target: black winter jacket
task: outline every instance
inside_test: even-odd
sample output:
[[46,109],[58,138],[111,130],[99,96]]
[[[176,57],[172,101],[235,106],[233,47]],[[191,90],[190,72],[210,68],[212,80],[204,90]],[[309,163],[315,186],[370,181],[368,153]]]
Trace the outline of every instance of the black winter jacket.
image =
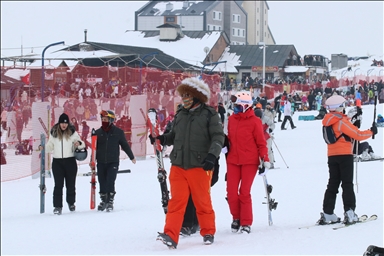
[[114,125],[113,125],[109,132],[105,132],[102,128],[97,129],[95,132],[97,136],[96,159],[98,163],[112,163],[119,162],[120,150],[120,145],[123,150],[128,156],[131,160],[135,158],[124,134],[124,131]]

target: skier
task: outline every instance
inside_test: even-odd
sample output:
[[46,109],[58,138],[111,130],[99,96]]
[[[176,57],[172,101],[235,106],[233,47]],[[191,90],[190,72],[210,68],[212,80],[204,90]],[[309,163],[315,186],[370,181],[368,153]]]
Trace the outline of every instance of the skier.
[[227,164],[227,197],[230,210],[233,220],[231,226],[232,232],[245,232],[250,233],[253,220],[252,205],[252,201],[250,192],[252,184],[259,167],[260,163],[263,163],[264,167],[270,169],[270,162],[268,156],[268,150],[266,145],[266,141],[264,137],[262,123],[260,119],[256,117],[252,109],[252,98],[246,91],[236,93],[236,98],[234,108],[234,114],[229,117],[228,124],[228,134],[229,148],[226,160]]
[[287,121],[289,121],[291,126],[291,129],[295,129],[296,127],[293,122],[292,118],[291,117],[292,113],[292,109],[291,102],[293,99],[291,98],[287,98],[284,102],[284,117],[283,121],[281,125],[281,130],[286,130],[285,125]]
[[353,148],[352,139],[360,141],[365,140],[377,133],[377,126],[372,126],[369,130],[361,131],[349,121],[348,117],[344,114],[345,110],[345,100],[342,96],[336,95],[332,95],[325,103],[330,112],[326,114],[322,122],[325,127],[332,127],[336,141],[332,144],[327,144],[328,152],[328,158],[329,178],[327,188],[324,195],[323,206],[323,211],[320,218],[317,223],[322,225],[340,222],[340,219],[334,212],[336,197],[340,183],[342,183],[343,192],[342,196],[344,208],[344,218],[343,223],[348,224],[352,224],[358,221],[358,216],[355,214],[356,202],[353,186]]
[[254,111],[256,116],[260,118],[262,121],[263,128],[264,134],[265,139],[266,139],[268,151],[268,157],[270,161],[270,169],[274,169],[274,155],[272,149],[272,145],[273,135],[271,134],[275,128],[275,124],[273,120],[273,113],[268,109],[272,109],[271,108],[268,104],[266,110],[262,111],[262,109],[258,108],[257,107]]
[[98,207],[98,211],[103,211],[106,209],[109,211],[113,210],[114,198],[116,193],[115,188],[115,182],[119,168],[120,146],[134,164],[135,164],[136,160],[128,143],[124,134],[124,131],[114,125],[115,115],[112,110],[102,110],[100,114],[101,118],[102,126],[95,131],[97,138],[96,153],[97,169],[98,179],[100,186],[99,194],[100,194],[101,201]]
[[[46,152],[53,152],[52,172],[54,177],[55,186],[54,187],[53,198],[54,214],[60,215],[62,212],[62,198],[64,182],[65,180],[66,190],[66,199],[70,211],[75,211],[76,187],[75,187],[77,172],[78,169],[76,160],[74,156],[74,152],[73,147],[80,149],[84,148],[85,144],[81,139],[79,135],[75,130],[75,128],[69,121],[68,114],[62,113],[59,118],[58,123],[53,126],[50,132],[51,136],[45,146]],[[43,149],[40,144],[39,150]]]
[[[197,217],[201,227],[200,231],[204,244],[210,244],[214,242],[214,235],[216,231],[215,222],[215,213],[212,207],[210,192],[210,187],[213,170],[215,162],[221,151],[224,140],[224,135],[222,125],[218,114],[213,108],[206,105],[210,97],[210,90],[207,84],[203,81],[196,77],[184,79],[177,88],[177,90],[181,97],[184,105],[177,113],[172,130],[167,134],[156,137],[160,141],[162,145],[173,145],[173,149],[170,155],[170,159],[172,164],[169,178],[172,196],[169,202],[167,215],[163,233],[159,233],[157,240],[161,241],[170,248],[176,248],[179,240],[179,236],[188,199],[191,193],[196,210]],[[210,115],[209,124],[207,121]]]

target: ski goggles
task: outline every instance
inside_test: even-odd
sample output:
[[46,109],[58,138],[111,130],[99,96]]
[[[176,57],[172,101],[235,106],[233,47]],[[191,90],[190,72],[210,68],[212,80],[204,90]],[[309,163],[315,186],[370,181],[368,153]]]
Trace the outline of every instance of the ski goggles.
[[107,111],[103,110],[100,112],[100,114],[102,117],[106,117],[115,118],[115,115],[112,114]]
[[330,110],[335,110],[339,108],[345,108],[346,106],[346,102],[344,102],[341,104],[327,105],[327,109]]

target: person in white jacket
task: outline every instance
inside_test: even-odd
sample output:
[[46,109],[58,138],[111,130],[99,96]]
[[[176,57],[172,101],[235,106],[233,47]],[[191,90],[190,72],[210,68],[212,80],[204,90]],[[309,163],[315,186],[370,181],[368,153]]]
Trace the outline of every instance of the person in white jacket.
[[[51,130],[49,139],[45,146],[46,152],[53,152],[52,170],[55,184],[54,187],[53,198],[54,214],[61,215],[63,204],[63,194],[64,180],[66,187],[66,199],[70,211],[75,211],[76,188],[75,185],[78,168],[74,153],[76,148],[81,149],[85,147],[85,143],[81,139],[79,135],[75,130],[74,126],[69,122],[69,118],[67,114],[64,113],[60,115],[58,123],[53,126]],[[40,145],[40,151],[42,148]]]
[[283,121],[281,125],[281,130],[286,130],[285,125],[287,121],[289,121],[292,129],[295,129],[296,127],[293,122],[292,118],[291,117],[292,114],[291,103],[293,100],[290,96],[289,98],[285,100],[284,105],[284,117]]

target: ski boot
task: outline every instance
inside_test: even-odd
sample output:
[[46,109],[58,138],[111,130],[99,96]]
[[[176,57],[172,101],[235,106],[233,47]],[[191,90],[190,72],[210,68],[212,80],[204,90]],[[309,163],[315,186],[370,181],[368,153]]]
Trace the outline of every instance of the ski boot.
[[325,225],[339,223],[341,219],[335,214],[332,214],[320,213],[321,217],[317,222],[317,225]]
[[74,212],[76,207],[75,206],[74,204],[68,204],[68,205],[70,212]]
[[203,243],[207,245],[209,245],[213,243],[214,241],[214,236],[209,234],[205,235],[204,235],[203,239]]
[[191,233],[191,228],[187,227],[182,227],[180,231],[180,235],[186,237],[186,236],[190,236],[192,232]]
[[106,207],[106,211],[109,212],[113,210],[114,198],[115,194],[116,194],[115,192],[111,192],[110,194],[109,192],[109,196],[108,201]]
[[177,247],[177,243],[172,240],[167,234],[158,232],[158,235],[156,240],[158,240],[162,242],[167,246],[168,246],[169,249],[176,249]]
[[53,211],[53,213],[57,215],[61,215],[62,211],[62,207],[55,207]]
[[246,232],[247,233],[249,234],[251,231],[251,227],[248,225],[244,225],[246,226],[241,226],[240,231],[242,233]]
[[343,223],[346,225],[350,225],[355,224],[359,220],[357,215],[356,215],[352,209],[349,210],[344,213],[344,218]]
[[372,245],[370,245],[366,250],[363,256],[384,256],[384,248]]
[[104,211],[107,205],[107,194],[105,193],[100,193],[101,202],[100,203],[98,206],[98,211]]
[[239,219],[235,219],[235,221],[234,219],[231,225],[231,229],[233,233],[235,233],[239,231],[240,227],[240,221]]

